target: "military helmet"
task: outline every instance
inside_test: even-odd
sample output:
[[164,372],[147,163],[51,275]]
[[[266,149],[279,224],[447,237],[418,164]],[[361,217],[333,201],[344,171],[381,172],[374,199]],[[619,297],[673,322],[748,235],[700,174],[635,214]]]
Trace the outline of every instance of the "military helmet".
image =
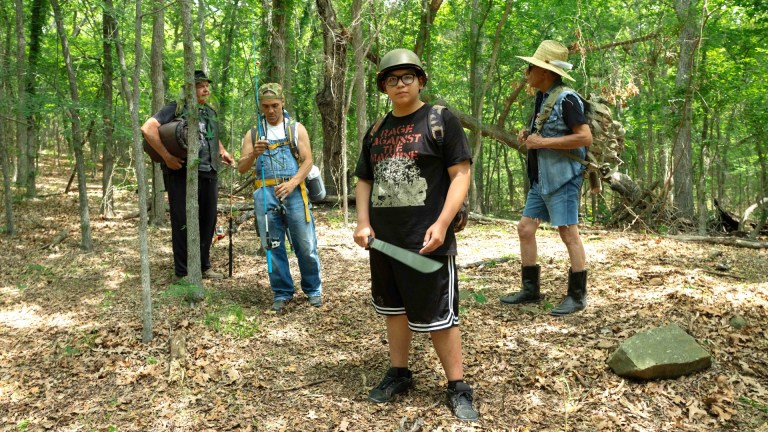
[[424,70],[420,59],[413,51],[401,48],[392,50],[385,54],[381,59],[379,63],[379,70],[377,76],[377,88],[383,93],[387,93],[384,82],[387,72],[395,69],[412,68],[416,70],[417,75],[423,77],[425,85],[429,77]]

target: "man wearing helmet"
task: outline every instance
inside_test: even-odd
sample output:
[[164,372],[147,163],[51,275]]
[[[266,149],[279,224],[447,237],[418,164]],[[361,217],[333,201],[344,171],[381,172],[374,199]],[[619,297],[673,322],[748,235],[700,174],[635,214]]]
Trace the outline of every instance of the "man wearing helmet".
[[479,416],[473,405],[473,390],[463,379],[463,365],[458,315],[459,294],[455,260],[457,249],[452,223],[469,189],[471,156],[466,136],[458,119],[446,110],[442,111],[445,128],[442,142],[437,143],[430,132],[429,119],[431,107],[420,100],[420,93],[428,79],[417,54],[405,49],[395,49],[381,58],[376,87],[392,101],[392,109],[379,124],[371,127],[365,137],[355,173],[358,178],[356,197],[358,223],[354,233],[355,243],[366,248],[371,236],[429,257],[444,264],[438,271],[427,274],[420,273],[375,250],[370,250],[372,304],[377,313],[385,316],[389,346],[390,367],[380,384],[368,393],[369,400],[379,403],[387,402],[412,387],[413,377],[408,367],[409,353],[413,332],[429,333],[448,380],[447,403],[456,417],[463,420],[476,420]]

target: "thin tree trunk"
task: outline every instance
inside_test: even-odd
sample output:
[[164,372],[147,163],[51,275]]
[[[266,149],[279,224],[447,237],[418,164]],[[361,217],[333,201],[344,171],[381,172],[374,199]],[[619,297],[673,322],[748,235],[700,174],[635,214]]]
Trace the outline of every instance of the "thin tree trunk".
[[338,194],[340,185],[343,180],[341,162],[344,149],[341,131],[344,113],[346,65],[347,46],[350,38],[349,33],[337,21],[336,14],[330,0],[316,0],[317,7],[321,18],[323,31],[324,61],[323,84],[315,99],[321,115],[323,127],[323,178],[332,180],[332,184],[326,182],[328,194]]
[[[7,150],[7,146],[3,145],[0,145],[0,162],[2,166],[5,218],[5,225],[2,231],[9,235],[13,236],[15,232],[13,212],[13,205],[11,185],[12,179],[10,174]],[[0,119],[0,136],[5,136],[5,123],[4,119]],[[5,88],[0,87],[0,96],[5,96]]]
[[[116,25],[114,37],[120,65],[122,90],[129,108],[132,133],[132,142],[133,154],[136,161],[135,169],[138,186],[139,204],[139,224],[138,231],[141,268],[142,298],[142,341],[148,343],[153,339],[152,324],[152,308],[147,227],[148,223],[147,204],[147,187],[146,176],[138,113],[139,95],[139,78],[141,69],[142,49],[141,41],[142,29],[142,0],[136,0],[134,63],[134,69],[132,79],[132,88],[129,88],[127,77],[127,70],[124,51],[119,32]],[[105,0],[105,5],[110,14],[114,14],[114,8],[111,0]],[[116,20],[115,15],[111,15]]]
[[114,217],[114,196],[112,183],[115,159],[115,150],[113,112],[113,59],[112,55],[113,45],[113,36],[116,26],[111,11],[104,10],[102,18],[103,36],[102,46],[104,62],[102,78],[102,88],[104,99],[104,105],[102,113],[104,128],[104,143],[102,161],[103,166],[102,179],[102,191],[101,214],[106,217]]
[[184,84],[185,104],[187,108],[188,128],[188,151],[186,164],[187,168],[186,201],[187,264],[188,270],[187,280],[202,289],[202,277],[200,247],[198,184],[198,174],[196,161],[198,157],[200,147],[197,103],[194,78],[195,62],[195,56],[193,38],[192,4],[191,0],[180,0],[182,25],[184,56]]
[[424,50],[428,50],[430,39],[430,29],[442,4],[443,0],[422,0],[422,10],[420,22],[419,32],[417,36],[414,51],[423,61],[429,59],[429,53]]
[[72,143],[76,160],[76,169],[78,178],[79,202],[81,226],[81,248],[89,252],[93,248],[91,235],[85,167],[83,149],[83,134],[81,128],[78,87],[70,53],[68,38],[63,25],[63,19],[58,0],[51,0],[57,29],[62,47],[62,53],[67,70],[72,106],[69,110],[72,124]]
[[[13,203],[12,188],[13,176],[10,166],[10,155],[8,152],[9,145],[0,145],[0,164],[2,164],[4,206],[6,223],[4,231],[10,235],[15,235],[15,230],[13,212]],[[4,43],[5,48],[0,51],[0,99],[8,101],[9,87],[8,71],[10,68],[10,49],[12,33],[11,28],[11,24],[9,21]],[[0,118],[0,136],[8,136],[7,125],[7,118]]]
[[692,146],[691,141],[692,119],[693,79],[695,52],[699,42],[697,32],[700,28],[695,0],[676,0],[675,9],[681,26],[678,41],[680,49],[675,86],[679,96],[683,99],[680,120],[673,149],[674,182],[673,195],[675,205],[681,216],[692,221],[694,214],[692,179]]
[[354,60],[355,74],[354,78],[355,106],[358,152],[362,146],[362,139],[367,129],[368,122],[367,115],[366,85],[366,64],[365,60],[368,50],[369,45],[364,43],[363,39],[362,22],[362,0],[353,0],[352,7],[352,15],[353,19],[352,30],[352,44],[354,52]]
[[[26,76],[27,109],[26,123],[27,131],[27,158],[29,162],[29,171],[27,177],[26,190],[28,196],[37,196],[36,186],[38,153],[38,119],[39,103],[35,102],[37,74],[32,72]],[[27,66],[29,71],[37,71],[41,50],[41,45],[43,33],[43,26],[47,24],[48,14],[48,4],[46,0],[33,0],[31,13],[30,28],[29,61]]]
[[[154,0],[155,13],[153,19],[152,41],[150,57],[150,70],[152,93],[151,112],[156,114],[165,104],[165,92],[163,64],[163,58],[165,15],[165,0]],[[154,226],[162,226],[166,225],[165,201],[164,196],[164,179],[160,163],[151,163],[152,171],[152,188],[151,197],[152,201],[150,223]]]
[[210,74],[207,54],[207,45],[205,27],[205,11],[206,9],[204,0],[198,0],[198,34],[200,49],[200,62],[202,70],[207,74]]
[[[16,139],[18,150],[18,168],[17,185],[20,187],[26,187],[32,163],[29,159],[27,148],[27,129],[24,124],[26,105],[26,88],[25,84],[26,76],[26,44],[24,22],[24,8],[22,0],[14,0],[16,16],[16,33],[17,41],[16,64],[17,106],[17,111],[16,118],[18,123],[16,129]],[[30,196],[30,191],[26,191],[25,195]]]
[[[238,14],[239,8],[239,0],[235,0],[233,5],[227,12],[226,18],[227,26],[225,33],[225,39],[222,46],[223,52],[221,56],[222,66],[220,84],[218,88],[220,92],[220,112],[218,116],[221,120],[220,125],[220,135],[234,137],[234,119],[227,115],[234,112],[234,102],[230,85],[230,80],[232,64],[232,49],[234,42],[235,29],[239,22]],[[229,150],[234,156],[236,143],[232,139],[229,146],[233,147]]]
[[287,93],[287,87],[286,83],[288,62],[287,51],[287,41],[288,25],[293,8],[290,1],[278,0],[272,0],[270,15],[271,21],[270,27],[271,31],[269,38],[269,55],[267,64],[266,75],[267,82],[276,82],[282,84],[284,89]]

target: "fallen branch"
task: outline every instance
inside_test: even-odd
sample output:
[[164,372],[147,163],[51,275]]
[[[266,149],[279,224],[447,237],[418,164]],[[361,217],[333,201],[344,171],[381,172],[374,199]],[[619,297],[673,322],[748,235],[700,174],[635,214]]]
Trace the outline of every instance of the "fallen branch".
[[61,231],[60,231],[52,241],[46,245],[42,246],[37,250],[42,250],[51,248],[57,245],[65,240],[69,235],[69,231],[65,229]]
[[706,243],[748,248],[757,249],[764,249],[768,248],[768,242],[754,241],[747,240],[736,238],[696,236],[666,236],[666,237],[674,240],[690,242],[701,242]]
[[314,386],[325,382],[331,380],[329,379],[323,379],[308,383],[284,389],[273,389],[273,391],[278,392],[287,392],[297,390],[308,387]]
[[502,258],[497,258],[485,260],[478,261],[457,266],[459,267],[457,268],[464,269],[478,267],[486,265],[494,265],[512,260],[512,257],[506,257]]

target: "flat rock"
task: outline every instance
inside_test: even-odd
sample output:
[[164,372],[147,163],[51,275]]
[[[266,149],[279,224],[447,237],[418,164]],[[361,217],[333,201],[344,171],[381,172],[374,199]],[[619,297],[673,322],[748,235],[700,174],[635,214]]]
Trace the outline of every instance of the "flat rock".
[[643,379],[675,378],[708,368],[711,364],[711,355],[704,349],[687,333],[676,324],[665,325],[634,335],[625,341],[612,353],[607,362],[613,371],[620,376]]

